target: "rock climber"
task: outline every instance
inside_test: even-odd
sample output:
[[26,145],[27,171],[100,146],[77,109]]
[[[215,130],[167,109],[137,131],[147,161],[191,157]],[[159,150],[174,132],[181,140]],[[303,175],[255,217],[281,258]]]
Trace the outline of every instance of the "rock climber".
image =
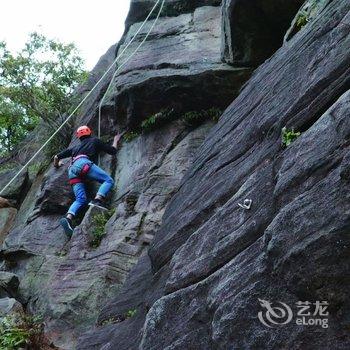
[[88,204],[85,181],[85,179],[95,180],[101,184],[94,200],[89,203],[90,206],[94,206],[105,209],[104,201],[107,195],[114,185],[114,181],[111,176],[95,164],[98,159],[98,155],[102,152],[112,155],[116,154],[121,135],[119,134],[115,136],[112,146],[103,142],[98,138],[92,136],[92,130],[87,126],[81,126],[76,130],[76,135],[80,141],[79,145],[65,149],[54,157],[54,165],[57,169],[61,164],[60,160],[70,157],[72,158],[68,171],[69,181],[72,186],[75,197],[75,200],[70,207],[66,216],[59,221],[69,239],[73,232],[73,219],[81,209]]

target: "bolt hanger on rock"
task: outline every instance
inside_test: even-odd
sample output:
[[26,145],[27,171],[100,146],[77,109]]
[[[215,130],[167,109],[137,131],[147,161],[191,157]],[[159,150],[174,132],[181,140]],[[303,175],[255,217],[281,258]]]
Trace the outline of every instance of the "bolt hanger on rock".
[[251,209],[252,204],[252,200],[250,199],[245,199],[243,203],[244,204],[238,203],[238,206],[242,208],[242,209],[249,210]]

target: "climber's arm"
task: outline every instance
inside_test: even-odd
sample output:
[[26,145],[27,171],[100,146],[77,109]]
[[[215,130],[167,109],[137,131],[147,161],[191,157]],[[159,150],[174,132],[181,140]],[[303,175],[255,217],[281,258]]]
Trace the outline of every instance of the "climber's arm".
[[117,134],[114,138],[114,139],[112,147],[114,147],[116,149],[118,148],[118,144],[123,134]]
[[120,136],[119,134],[115,136],[114,139],[112,146],[109,145],[105,143],[100,140],[97,141],[99,142],[98,145],[100,150],[106,153],[111,155],[115,155],[117,153],[117,149],[119,141],[120,141],[121,135]]
[[72,156],[72,152],[73,150],[72,148],[68,148],[63,151],[57,154],[57,156],[59,160],[67,158]]
[[56,154],[54,157],[54,167],[57,168],[60,166],[60,162],[58,157]]
[[63,159],[67,158],[72,156],[72,149],[70,148],[68,148],[58,154],[54,156],[54,165],[57,169],[60,165],[60,160]]

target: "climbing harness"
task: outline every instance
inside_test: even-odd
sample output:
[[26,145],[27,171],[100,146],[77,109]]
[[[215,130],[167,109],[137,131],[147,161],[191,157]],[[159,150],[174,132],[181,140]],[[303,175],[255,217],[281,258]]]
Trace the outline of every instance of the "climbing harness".
[[89,164],[85,164],[82,169],[79,175],[79,177],[73,178],[69,180],[69,184],[73,186],[74,185],[79,183],[83,183],[85,180],[85,178],[91,167],[91,165]]
[[238,206],[242,208],[242,209],[249,210],[251,209],[252,204],[252,200],[250,199],[245,199],[243,203],[244,204],[238,203]]
[[[93,87],[86,95],[82,100],[75,108],[66,119],[49,138],[39,149],[27,162],[17,173],[4,187],[1,191],[0,195],[4,193],[5,191],[18,177],[29,165],[43,150],[62,129],[71,119],[74,115],[95,90],[97,87],[105,78],[133,42],[138,34],[142,29],[151,16],[152,14],[159,4],[162,1],[162,3],[158,17],[159,19],[160,13],[164,7],[165,0],[158,0],[157,1],[143,23],[135,34],[119,55],[116,58],[108,68],[106,71]],[[123,67],[137,52],[136,49],[123,63]],[[116,70],[119,71],[122,66],[121,66]],[[137,50],[142,46],[139,45]],[[154,26],[152,26],[150,30],[152,30]]]
[[80,154],[82,155],[78,155],[78,156],[72,158],[72,160],[71,164],[75,164],[73,163],[79,159],[84,158],[90,158],[86,155]]
[[[75,178],[69,179],[69,184],[73,186],[74,185],[79,183],[83,183],[85,180],[85,178],[88,173],[89,172],[92,165],[91,163],[88,163],[84,165],[79,173]],[[78,160],[84,158],[89,159],[89,157],[85,155],[80,155],[78,156],[73,158],[70,167],[74,166],[74,163]]]
[[[164,6],[165,0],[163,0],[157,15],[146,35],[144,38],[133,52],[129,57],[128,60],[124,61],[115,71],[111,78],[110,82],[99,104],[98,115],[98,138],[102,137],[101,136],[101,130],[102,106],[105,100],[105,99],[109,92],[110,88],[111,88],[117,74],[130,60],[138,51],[143,45],[147,40],[149,36],[153,30],[159,18]],[[153,11],[157,6],[158,2],[157,3],[149,15],[144,23],[139,29],[140,30],[135,34],[134,38],[136,36],[138,32],[141,31],[141,30],[143,26],[147,21]],[[98,165],[100,162],[100,155],[98,159]]]

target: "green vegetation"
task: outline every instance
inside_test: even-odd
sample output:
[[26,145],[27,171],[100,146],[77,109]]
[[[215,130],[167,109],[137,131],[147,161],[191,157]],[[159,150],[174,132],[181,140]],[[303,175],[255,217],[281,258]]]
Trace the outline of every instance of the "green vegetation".
[[175,113],[173,109],[164,109],[159,112],[149,117],[142,122],[141,127],[142,132],[150,132],[155,130],[163,125],[164,125],[173,120],[176,118]]
[[107,319],[100,323],[101,326],[105,326],[110,324],[123,322],[124,321],[133,317],[137,314],[137,309],[129,309],[125,314],[117,316],[114,316]]
[[221,110],[217,108],[210,108],[212,109],[197,111],[193,111],[185,113],[182,118],[188,125],[192,126],[196,126],[202,123],[207,120],[211,120],[217,123],[219,119],[222,114]]
[[130,132],[126,132],[123,136],[123,140],[126,142],[130,142],[140,135],[138,132],[134,131],[128,131]]
[[155,126],[157,119],[157,114],[151,116],[142,122],[141,127],[144,130],[148,130],[153,129],[154,125]]
[[118,318],[115,317],[111,317],[101,322],[100,323],[101,326],[111,325],[110,324],[121,322],[120,321]]
[[97,248],[100,244],[102,240],[105,235],[105,228],[106,224],[113,215],[115,213],[115,209],[114,209],[107,211],[97,214],[93,217],[93,230],[92,232],[93,238],[90,242],[90,246],[93,248]]
[[308,22],[309,21],[309,17],[307,13],[306,12],[302,12],[298,14],[298,16],[296,20],[296,24],[297,30],[301,30]]
[[131,309],[130,311],[129,309],[125,315],[125,317],[126,319],[134,317],[136,315],[137,311],[136,309]]
[[29,346],[34,349],[39,348],[41,344],[42,330],[42,324],[39,318],[31,317],[21,313],[15,315],[7,316],[0,319],[0,349],[5,350],[14,350],[22,348]]
[[[211,108],[207,110],[194,111],[190,111],[182,115],[179,119],[183,121],[190,126],[196,126],[207,120],[212,120],[217,123],[222,113],[221,109],[215,108]],[[142,122],[141,127],[142,132],[148,132],[152,131],[169,122],[176,119],[175,111],[172,109],[168,110],[163,110],[156,114],[151,116]]]
[[309,0],[298,14],[296,19],[295,26],[297,31],[301,30],[302,28],[316,16],[320,9],[325,3],[325,0]]
[[191,111],[187,112],[179,117],[178,117],[173,109],[164,109],[159,112],[155,114],[150,116],[143,121],[138,129],[128,132],[124,134],[123,139],[126,142],[130,142],[143,133],[148,133],[158,129],[162,126],[172,121],[177,120],[181,120],[187,125],[191,127],[200,125],[207,120],[211,120],[217,123],[223,112],[219,109],[214,107],[207,110]]
[[[79,57],[76,47],[72,44],[64,44],[47,38],[36,33],[32,33],[24,47],[19,53],[14,54],[9,51],[5,42],[0,42],[0,154],[6,154],[12,151],[25,137],[31,131],[40,123],[50,133],[58,127],[64,119],[73,102],[73,92],[77,85],[86,79],[87,74],[83,69],[83,60]],[[59,138],[61,148],[65,133],[69,132],[70,140],[70,126],[68,125]],[[57,147],[53,141],[51,147]]]
[[62,250],[55,253],[55,257],[56,256],[60,258],[64,258],[63,257],[67,256],[68,252],[67,250],[63,248]]
[[14,170],[19,166],[13,163],[4,163],[3,165],[2,163],[0,170],[0,174],[3,173],[13,170]]
[[301,134],[300,132],[295,132],[293,128],[291,129],[287,129],[285,126],[282,130],[282,145],[285,147],[287,147],[298,138]]

